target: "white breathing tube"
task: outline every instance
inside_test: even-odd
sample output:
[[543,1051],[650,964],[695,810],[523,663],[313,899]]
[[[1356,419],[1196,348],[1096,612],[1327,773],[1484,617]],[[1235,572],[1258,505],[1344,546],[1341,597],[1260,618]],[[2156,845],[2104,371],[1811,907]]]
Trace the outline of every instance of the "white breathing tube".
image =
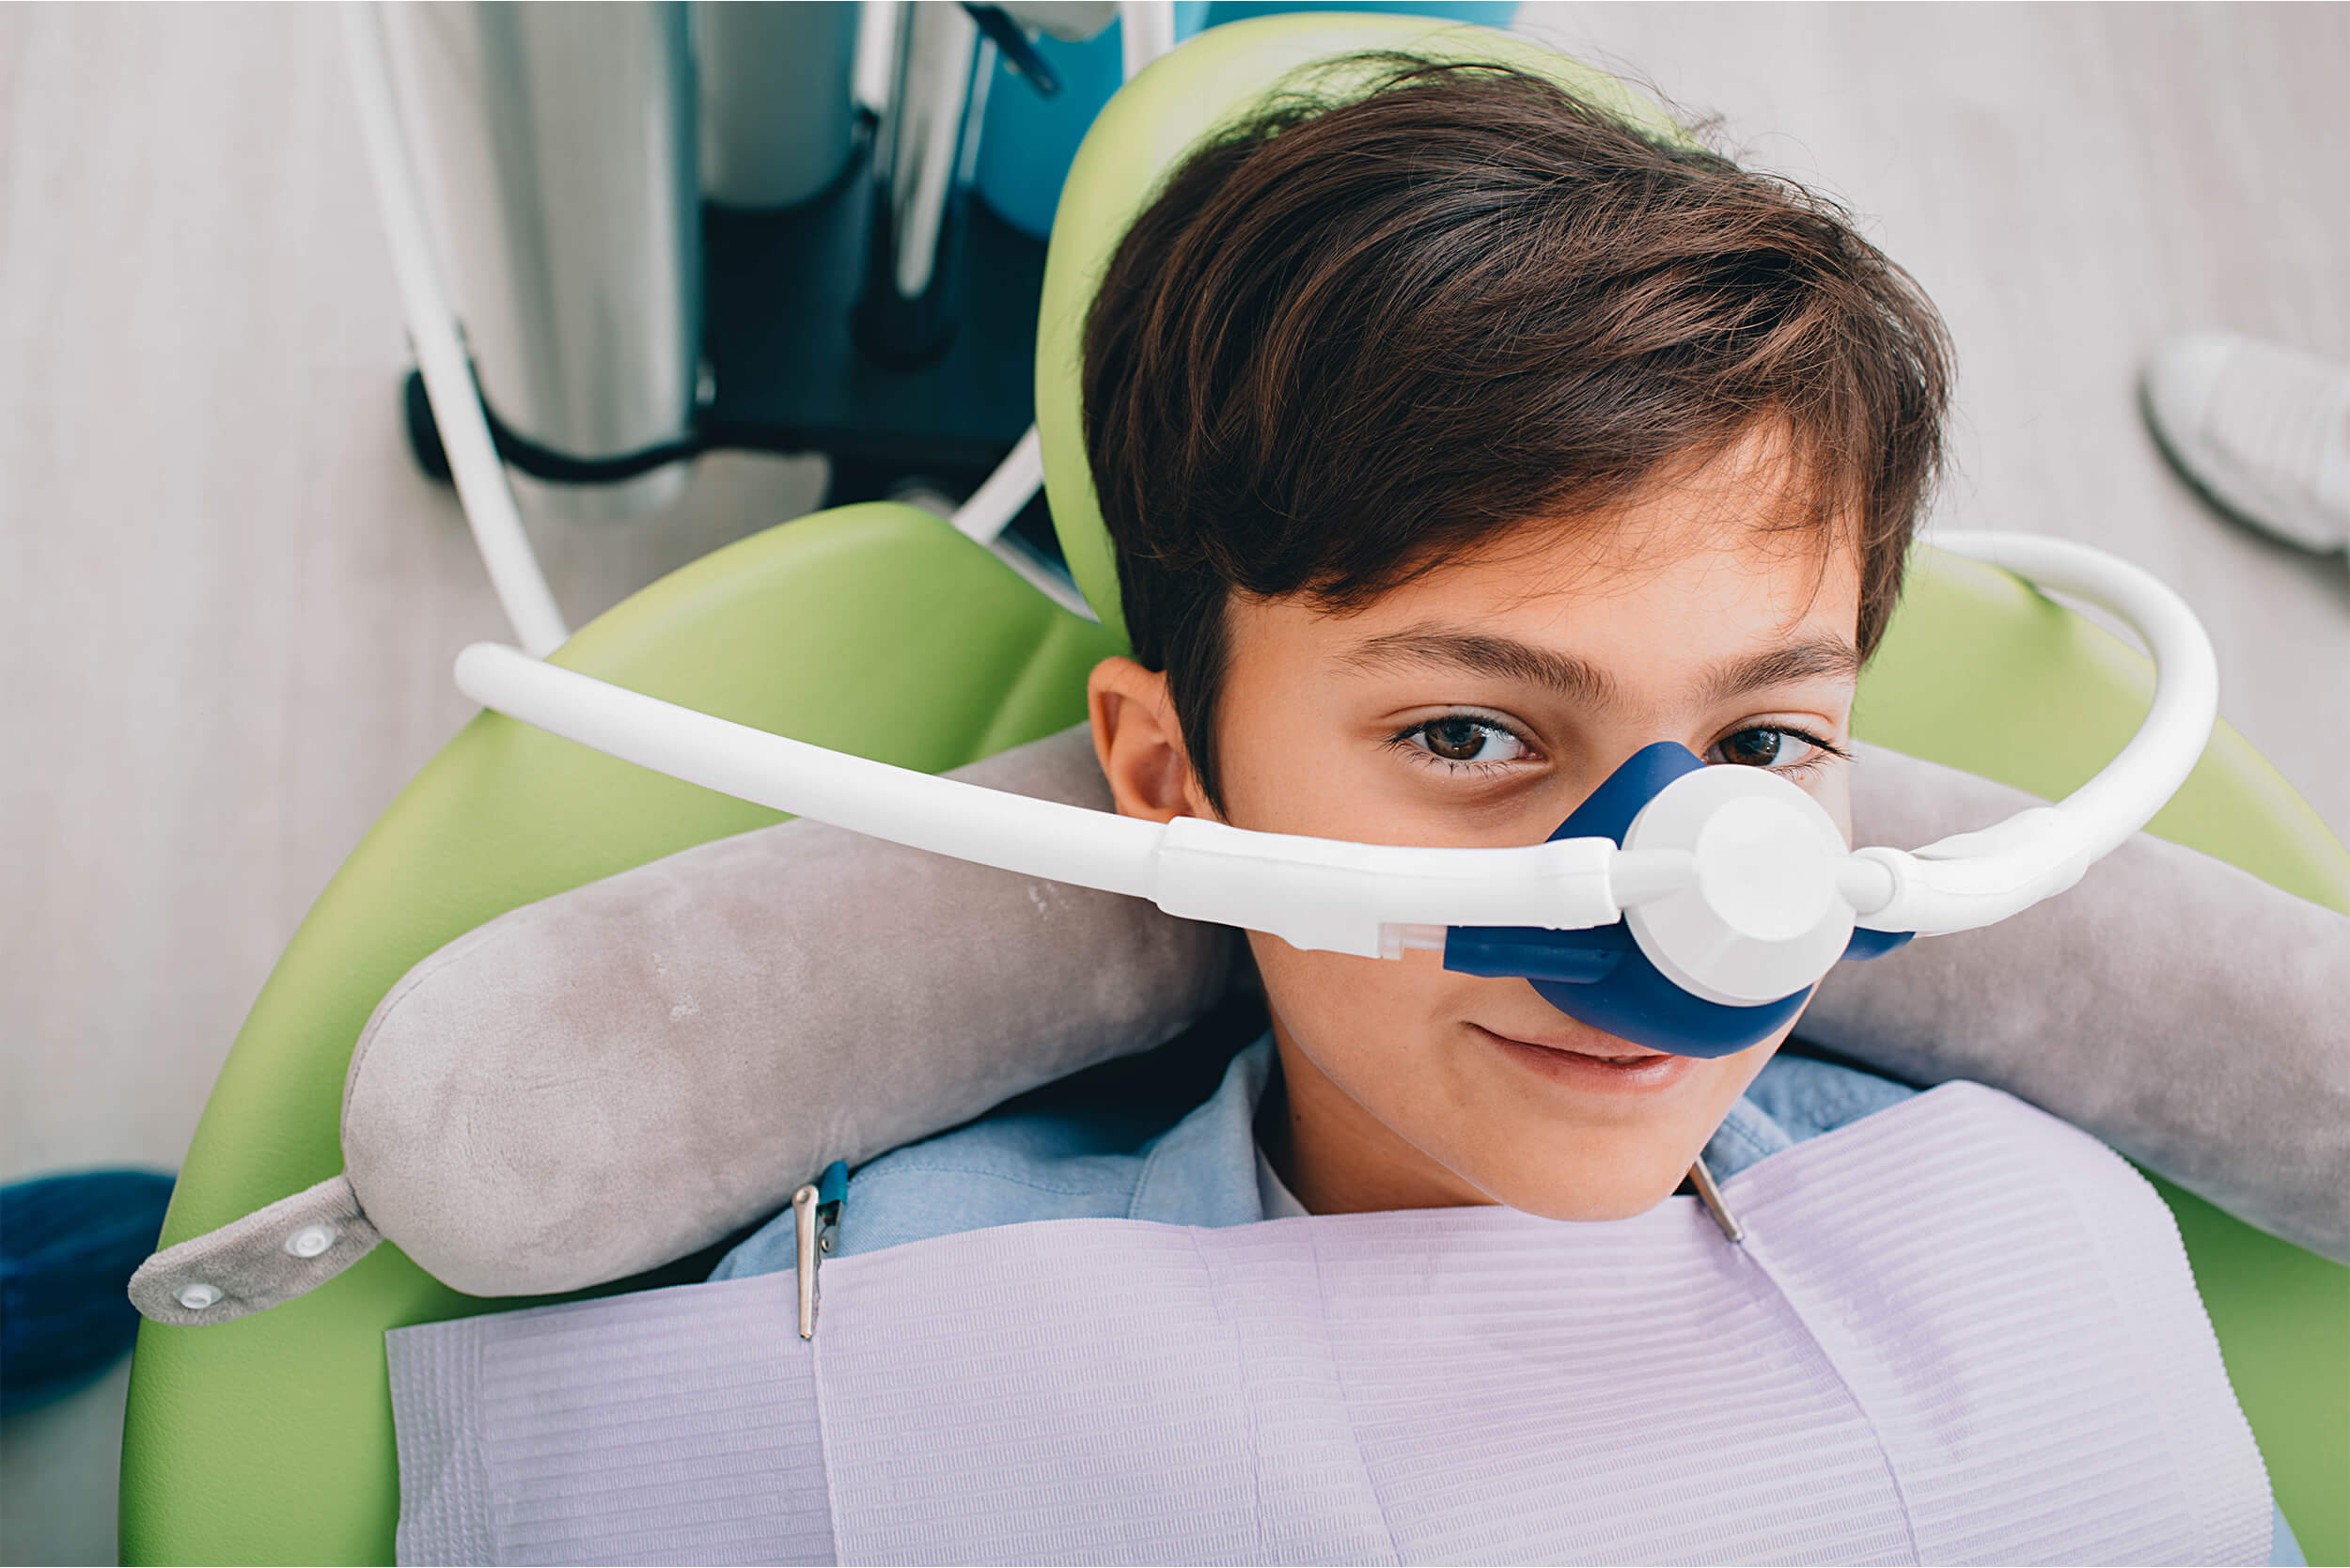
[[[2107,767],[2063,802],[1911,852],[1875,846],[1847,853],[1810,796],[1763,769],[1709,769],[1667,787],[1642,814],[1642,824],[1686,816],[1685,827],[1633,830],[1625,847],[1597,837],[1497,850],[1388,846],[1248,831],[1190,817],[1159,823],[1018,796],[816,747],[636,694],[494,644],[475,644],[457,660],[457,684],[482,704],[606,753],[705,787],[875,837],[1025,874],[1151,899],[1170,914],[1273,933],[1299,947],[1381,957],[1431,943],[1425,933],[1452,926],[1584,928],[1613,923],[1629,908],[1689,906],[1700,927],[1671,944],[1696,947],[1666,966],[1693,990],[1725,1001],[1797,990],[1825,971],[1852,927],[1936,934],[1991,924],[2072,886],[2089,866],[2144,824],[2192,770],[2217,717],[2217,666],[2202,628],[2176,595],[2145,572],[2077,543],[2014,534],[1942,534],[1942,547],[2012,568],[2123,617],[2154,649],[2159,681],[2153,707],[2138,732]],[[1814,971],[1796,980],[1776,960],[1744,980],[1726,978],[1740,965],[1716,951],[1726,944],[1760,945]]]
[[1020,796],[821,748],[646,697],[493,644],[474,644],[457,659],[456,683],[483,705],[632,762],[717,791],[864,834],[1030,876],[1146,898],[1180,917],[1269,931],[1303,947],[1376,956],[1396,947],[1389,927],[1482,924],[1576,929],[1611,923],[1621,916],[1613,886],[1678,886],[1688,880],[1675,856],[1622,851],[1606,839],[1576,839],[1502,849],[1439,849],[1378,845],[1245,830],[1185,816],[1164,823]]

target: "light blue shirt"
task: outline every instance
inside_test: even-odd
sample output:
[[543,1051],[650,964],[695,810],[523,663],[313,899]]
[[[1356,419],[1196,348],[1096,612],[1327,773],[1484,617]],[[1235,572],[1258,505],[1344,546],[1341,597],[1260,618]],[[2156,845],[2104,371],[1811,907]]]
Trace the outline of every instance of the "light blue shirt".
[[[1267,1217],[1259,1182],[1254,1126],[1259,1105],[1278,1066],[1269,1032],[1232,1058],[1204,1102],[1182,1093],[1182,1073],[1154,1072],[1151,1057],[1114,1063],[1023,1097],[973,1122],[885,1154],[851,1174],[834,1255],[843,1256],[982,1228],[1057,1218],[1123,1218],[1211,1228],[1259,1222]],[[1912,1095],[1912,1088],[1853,1067],[1783,1052],[1770,1061],[1731,1110],[1703,1151],[1709,1168],[1718,1181],[1794,1144],[1848,1124]],[[719,1279],[789,1270],[795,1266],[795,1221],[788,1209],[728,1253],[712,1276]],[[2271,1563],[2299,1567],[2305,1560],[2280,1512],[2273,1527]]]
[[[1152,1102],[1153,1086],[1123,1082],[1114,1067],[1026,1096],[972,1123],[882,1155],[851,1175],[835,1255],[847,1255],[981,1228],[1056,1218],[1113,1217],[1206,1227],[1254,1223],[1266,1218],[1257,1182],[1254,1126],[1259,1102],[1278,1067],[1269,1032],[1233,1057],[1212,1094],[1190,1107]],[[1896,1103],[1915,1092],[1907,1087],[1850,1067],[1783,1054],[1774,1058],[1732,1108],[1704,1151],[1709,1168],[1721,1181],[1767,1155]],[[787,1211],[728,1254],[713,1278],[726,1278],[791,1269],[795,1257],[793,1218]]]

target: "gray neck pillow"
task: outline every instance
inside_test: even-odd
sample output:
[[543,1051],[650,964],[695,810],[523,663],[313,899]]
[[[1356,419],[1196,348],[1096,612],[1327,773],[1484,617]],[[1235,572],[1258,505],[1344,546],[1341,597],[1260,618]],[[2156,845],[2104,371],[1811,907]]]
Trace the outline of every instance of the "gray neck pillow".
[[[385,1237],[444,1283],[483,1297],[561,1292],[627,1277],[699,1250],[772,1213],[829,1160],[858,1162],[977,1116],[1025,1090],[1170,1039],[1254,973],[1236,932],[1178,920],[1137,900],[1010,875],[801,820],[697,847],[510,912],[446,946],[409,972],[377,1007],[351,1058],[342,1119],[345,1173],[149,1260],[132,1285],[140,1310],[171,1324],[225,1322],[314,1288]],[[2097,865],[2072,892],[1985,931],[1927,940],[1830,974],[1798,1027],[1802,1039],[1920,1085],[1968,1077],[2025,1097],[2254,1224],[2334,1259],[2350,1261],[2349,920],[2194,852],[2141,835]],[[1916,844],[2013,814],[2029,797],[1959,772],[1863,745],[1853,794],[1856,841]],[[1108,810],[1110,796],[1082,727],[961,769],[957,777]],[[286,1240],[309,1228],[334,1245],[304,1258]],[[222,1294],[199,1311],[179,1298],[199,1280]]]

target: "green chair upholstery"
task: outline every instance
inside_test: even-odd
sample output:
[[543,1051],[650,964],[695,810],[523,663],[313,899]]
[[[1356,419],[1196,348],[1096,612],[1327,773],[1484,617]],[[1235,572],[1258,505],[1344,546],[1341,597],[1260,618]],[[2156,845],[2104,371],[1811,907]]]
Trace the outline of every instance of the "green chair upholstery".
[[[1074,328],[1108,243],[1165,164],[1208,123],[1298,60],[1425,39],[1426,22],[1309,12],[1213,30],[1152,70],[1107,110],[1073,172],[1057,225],[1039,352],[1039,406],[1056,515],[1083,586],[1112,612],[1108,628],[1066,614],[934,517],[890,504],[852,507],[786,524],[705,557],[640,592],[577,633],[555,662],[753,726],[910,766],[940,771],[1079,721],[1087,669],[1120,648],[1113,577],[1075,436]],[[198,1234],[340,1170],[338,1106],[349,1054],[376,1001],[413,963],[498,913],[694,844],[774,822],[774,813],[619,763],[492,713],[470,723],[404,790],[324,891],[262,990],[205,1109],[164,1227],[164,1245]],[[388,1245],[309,1295],[251,1318],[201,1329],[143,1325],[133,1368],[123,1456],[120,1533],[125,1562],[389,1562],[398,1485],[383,1336],[397,1326],[532,1303],[468,1298],[437,1283]],[[1857,727],[1867,737],[2048,794],[2069,789],[2109,757],[2143,709],[2147,666],[2111,637],[1993,570],[1930,556],[1863,684]],[[2350,1531],[2350,1274],[2168,1189],[2279,1497],[2314,1562],[2344,1560]],[[2350,911],[2350,856],[2239,736],[2223,726],[2197,774],[2154,826],[2304,896]],[[1563,70],[1530,45],[1451,28],[1437,47],[1495,50]],[[689,1264],[616,1289],[694,1277]]]
[[[579,630],[555,662],[760,728],[932,772],[952,767],[1081,721],[1086,672],[1117,645],[1102,628],[1055,606],[995,558],[927,513],[892,504],[846,508],[778,526],[692,563]],[[265,986],[233,1048],[187,1156],[163,1236],[169,1245],[341,1170],[338,1110],[349,1053],[377,1001],[408,967],[502,911],[693,845],[778,821],[776,813],[620,763],[494,713],[472,721],[404,790],[324,890]],[[251,1318],[192,1330],[144,1325],[133,1375],[120,1499],[124,1560],[171,1562],[390,1562],[398,1482],[382,1334],[389,1327],[526,1305],[518,1299],[474,1300],[439,1284],[387,1244],[317,1292]]]

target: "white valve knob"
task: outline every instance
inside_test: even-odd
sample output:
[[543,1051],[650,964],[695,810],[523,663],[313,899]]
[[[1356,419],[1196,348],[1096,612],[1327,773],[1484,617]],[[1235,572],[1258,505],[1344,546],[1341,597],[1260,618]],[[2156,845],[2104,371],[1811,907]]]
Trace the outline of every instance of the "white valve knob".
[[1723,765],[1701,769],[1674,780],[1642,809],[1623,839],[1625,850],[1682,850],[1689,853],[1697,874],[1686,889],[1638,903],[1626,912],[1626,922],[1642,951],[1660,971],[1693,995],[1725,1005],[1752,1006],[1774,1001],[1814,984],[1843,953],[1854,928],[1854,910],[1839,890],[1838,877],[1848,853],[1838,827],[1817,802],[1789,780],[1761,769]]

